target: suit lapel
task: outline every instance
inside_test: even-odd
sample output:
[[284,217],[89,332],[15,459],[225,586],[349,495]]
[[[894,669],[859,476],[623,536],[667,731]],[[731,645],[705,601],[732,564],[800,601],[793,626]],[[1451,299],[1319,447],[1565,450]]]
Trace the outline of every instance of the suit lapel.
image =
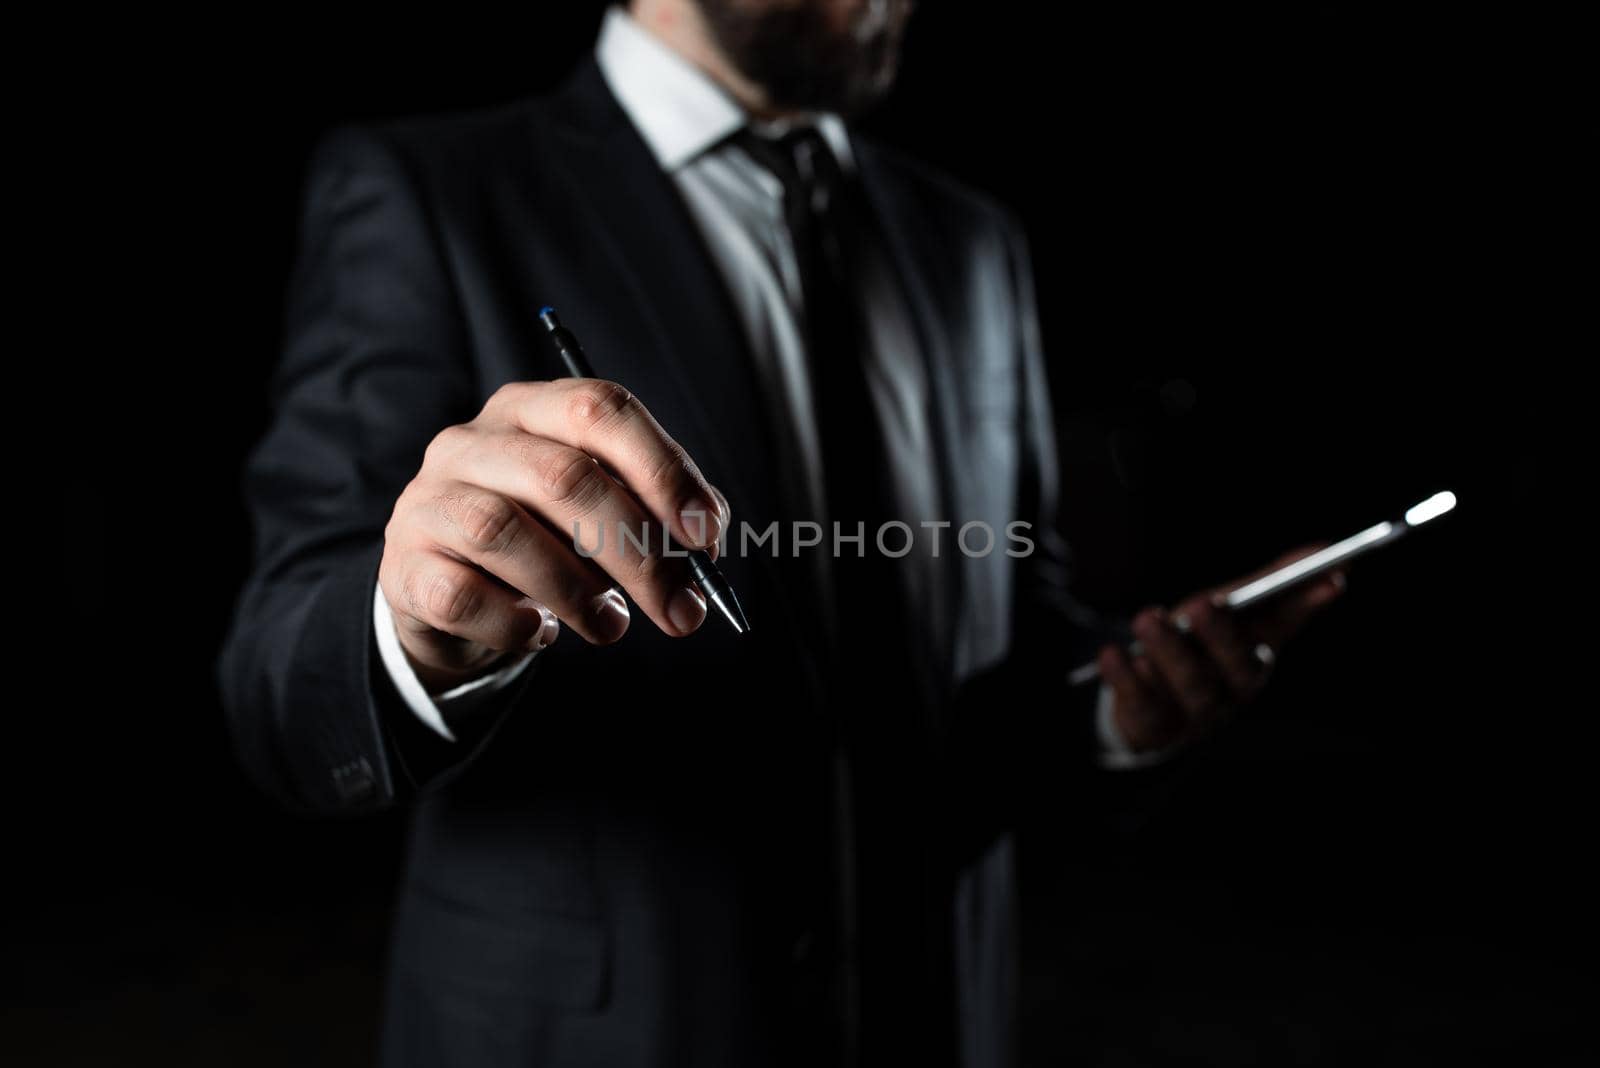
[[[739,314],[683,198],[615,99],[591,56],[579,67],[551,111],[554,143],[535,150],[551,156],[568,181],[567,195],[580,212],[558,224],[581,261],[571,264],[575,278],[612,278],[613,284],[563,299],[578,302],[568,320],[581,337],[600,335],[612,340],[615,350],[589,349],[597,374],[617,379],[652,404],[666,400],[692,424],[665,428],[692,452],[708,479],[728,493],[736,525],[747,522],[758,531],[774,520],[787,522],[775,481],[789,474],[776,469],[777,450]],[[766,569],[795,633],[814,638],[797,604],[804,591],[789,590],[769,556],[753,549],[748,566]],[[788,529],[778,534],[787,547]]]
[[607,298],[624,300],[649,334],[649,348],[627,354],[628,365],[658,357],[677,381],[679,398],[715,448],[717,469],[735,479],[741,507],[772,515],[777,507],[770,481],[772,446],[748,347],[734,305],[680,194],[615,101],[591,57],[579,70],[567,90],[567,107],[557,110],[564,147],[558,160],[571,179],[572,192],[585,209],[584,238],[601,246],[616,281]]
[[[852,138],[852,150],[857,160],[862,188],[873,217],[877,222],[912,315],[931,392],[932,436],[936,449],[945,517],[959,523],[965,513],[962,490],[971,476],[965,452],[961,447],[963,424],[959,404],[961,386],[949,340],[955,335],[940,309],[953,305],[953,300],[936,298],[936,285],[924,266],[938,261],[939,250],[920,247],[918,222],[906,207],[917,202],[871,145]],[[932,663],[939,678],[948,676],[957,637],[954,625],[961,615],[963,571],[959,552],[943,553],[942,582],[931,640]]]

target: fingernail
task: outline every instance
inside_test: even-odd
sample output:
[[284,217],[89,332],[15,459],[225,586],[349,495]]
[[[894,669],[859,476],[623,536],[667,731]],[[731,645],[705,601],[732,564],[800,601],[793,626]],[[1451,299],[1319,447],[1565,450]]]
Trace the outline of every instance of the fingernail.
[[613,589],[596,598],[591,609],[593,628],[598,638],[605,641],[613,641],[621,637],[626,630],[630,621],[630,615],[625,602],[620,593]]
[[667,606],[667,614],[670,621],[681,634],[691,633],[700,626],[706,616],[706,604],[698,590],[692,587],[684,587],[672,595]]
[[529,642],[527,647],[531,651],[538,651],[546,648],[553,643],[559,634],[560,626],[557,617],[547,609],[540,609],[543,622],[540,628]]
[[689,544],[694,547],[703,548],[718,540],[722,529],[722,519],[719,507],[703,502],[698,502],[683,509],[680,513],[680,525],[689,537]]

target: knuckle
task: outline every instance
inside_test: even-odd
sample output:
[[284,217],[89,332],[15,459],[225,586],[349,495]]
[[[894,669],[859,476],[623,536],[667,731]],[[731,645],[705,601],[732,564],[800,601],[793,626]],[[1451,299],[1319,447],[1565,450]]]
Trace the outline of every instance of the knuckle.
[[419,528],[427,525],[426,515],[431,509],[434,490],[428,481],[420,477],[410,482],[397,498],[384,527],[385,554],[404,549],[416,541]]
[[587,505],[604,493],[604,476],[594,458],[578,449],[561,448],[553,450],[535,463],[534,474],[541,496],[554,503],[564,505]]
[[473,618],[478,608],[479,598],[476,587],[460,573],[440,570],[427,573],[417,579],[419,606],[428,618],[446,626],[459,625]]
[[654,553],[641,553],[630,563],[630,571],[631,585],[652,585],[662,572],[663,561],[661,557]]
[[645,473],[645,488],[652,491],[672,493],[696,481],[689,476],[690,467],[686,451],[674,441],[666,445],[664,454],[651,460]]
[[447,507],[447,513],[459,530],[468,547],[479,552],[501,552],[511,549],[521,532],[520,516],[515,506],[503,497],[491,494],[480,494],[453,499]]
[[510,461],[520,467],[527,468],[536,465],[541,453],[542,441],[534,436],[518,432],[501,435],[497,445]]
[[615,423],[632,414],[639,404],[626,388],[617,383],[604,380],[586,380],[572,391],[567,401],[567,415],[573,425],[583,431]]
[[426,576],[421,569],[413,565],[402,572],[398,579],[398,591],[400,595],[396,605],[403,606],[408,615],[419,619],[426,612],[424,590]]
[[531,386],[528,382],[513,381],[502,384],[494,391],[484,405],[484,409],[504,410],[517,408],[527,400]]
[[424,453],[424,467],[437,467],[449,463],[462,454],[475,436],[474,431],[466,424],[456,424],[446,427],[433,437]]

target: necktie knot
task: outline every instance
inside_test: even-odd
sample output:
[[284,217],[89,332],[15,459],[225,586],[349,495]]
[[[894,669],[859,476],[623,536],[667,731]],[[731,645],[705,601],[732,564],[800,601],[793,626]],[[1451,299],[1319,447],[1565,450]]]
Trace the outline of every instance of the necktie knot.
[[832,203],[841,179],[841,173],[837,159],[826,139],[814,125],[796,124],[779,135],[769,135],[746,126],[735,139],[758,163],[778,178],[789,201],[819,215],[827,211]]

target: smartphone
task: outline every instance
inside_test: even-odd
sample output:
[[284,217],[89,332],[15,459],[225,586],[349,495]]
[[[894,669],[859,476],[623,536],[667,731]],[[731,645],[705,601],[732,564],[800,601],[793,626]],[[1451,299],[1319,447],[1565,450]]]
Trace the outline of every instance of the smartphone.
[[[1222,602],[1228,608],[1241,609],[1307,581],[1356,557],[1397,540],[1414,529],[1454,509],[1458,500],[1453,492],[1442,491],[1411,507],[1397,520],[1383,521],[1230,591]],[[1090,661],[1074,669],[1068,676],[1069,684],[1076,687],[1099,678],[1099,663]],[[1172,620],[1179,630],[1188,630],[1188,620],[1179,614]],[[1137,641],[1129,648],[1134,655],[1141,651]]]

